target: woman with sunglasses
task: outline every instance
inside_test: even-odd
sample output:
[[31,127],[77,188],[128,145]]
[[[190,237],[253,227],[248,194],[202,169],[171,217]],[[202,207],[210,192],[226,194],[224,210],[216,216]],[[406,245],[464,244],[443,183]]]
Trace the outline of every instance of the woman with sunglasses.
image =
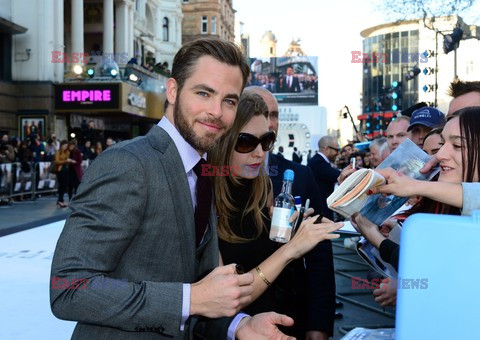
[[301,257],[322,240],[337,238],[339,234],[329,234],[341,227],[343,223],[332,223],[324,218],[327,223],[313,223],[318,216],[306,218],[290,242],[283,245],[269,240],[270,218],[269,210],[273,203],[272,185],[265,169],[265,157],[272,148],[275,141],[275,134],[268,129],[268,109],[262,98],[256,94],[248,93],[241,96],[235,120],[232,127],[209,156],[213,168],[229,169],[213,177],[213,184],[216,210],[219,217],[218,228],[220,254],[224,264],[235,263],[254,274],[252,300],[248,306],[242,306],[245,312],[254,314],[271,310],[284,313],[295,319],[295,325],[284,332],[304,339],[306,330],[302,327],[306,316],[295,310],[296,305],[300,305],[297,300],[304,292],[297,287],[282,282],[282,277],[289,274],[283,269],[292,261]]

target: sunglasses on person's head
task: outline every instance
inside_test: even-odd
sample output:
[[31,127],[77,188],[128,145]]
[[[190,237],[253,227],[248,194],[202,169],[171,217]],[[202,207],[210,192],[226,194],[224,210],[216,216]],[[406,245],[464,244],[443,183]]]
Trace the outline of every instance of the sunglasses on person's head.
[[251,134],[247,133],[239,133],[235,147],[235,150],[240,153],[247,153],[251,152],[257,148],[258,144],[261,144],[263,151],[270,151],[272,148],[276,137],[274,131],[270,131],[263,135],[259,138]]

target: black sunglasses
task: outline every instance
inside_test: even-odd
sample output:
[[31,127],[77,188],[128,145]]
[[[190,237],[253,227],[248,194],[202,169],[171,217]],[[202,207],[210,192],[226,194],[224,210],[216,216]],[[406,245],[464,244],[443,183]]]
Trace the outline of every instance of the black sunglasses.
[[332,147],[333,146],[328,146],[328,148],[329,148],[337,152],[337,153],[340,152],[340,149]]
[[261,143],[263,151],[270,151],[274,144],[276,137],[274,132],[272,131],[266,133],[259,138],[251,134],[247,133],[239,133],[235,147],[235,150],[240,153],[247,153],[251,152]]

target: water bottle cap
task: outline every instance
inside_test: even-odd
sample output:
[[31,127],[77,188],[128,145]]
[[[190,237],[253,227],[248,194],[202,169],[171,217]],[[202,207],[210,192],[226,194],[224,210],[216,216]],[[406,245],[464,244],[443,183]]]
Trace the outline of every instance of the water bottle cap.
[[288,169],[284,172],[284,176],[283,180],[286,181],[288,181],[293,182],[294,180],[294,171],[290,169]]
[[295,203],[295,205],[301,205],[302,201],[301,200],[301,196],[296,196],[294,197]]

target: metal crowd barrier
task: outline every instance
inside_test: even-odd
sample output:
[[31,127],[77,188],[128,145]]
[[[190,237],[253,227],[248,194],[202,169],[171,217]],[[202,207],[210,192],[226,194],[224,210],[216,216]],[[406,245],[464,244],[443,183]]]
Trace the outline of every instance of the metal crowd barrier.
[[[24,163],[17,162],[13,163],[0,163],[0,201],[8,201],[9,205],[13,202],[13,198],[18,197],[27,196],[34,201],[38,195],[43,194],[55,194],[58,190],[58,183],[56,175],[49,172],[51,162],[40,162],[36,163],[30,162]],[[82,169],[85,170],[89,165],[90,161],[84,160],[82,163]]]

